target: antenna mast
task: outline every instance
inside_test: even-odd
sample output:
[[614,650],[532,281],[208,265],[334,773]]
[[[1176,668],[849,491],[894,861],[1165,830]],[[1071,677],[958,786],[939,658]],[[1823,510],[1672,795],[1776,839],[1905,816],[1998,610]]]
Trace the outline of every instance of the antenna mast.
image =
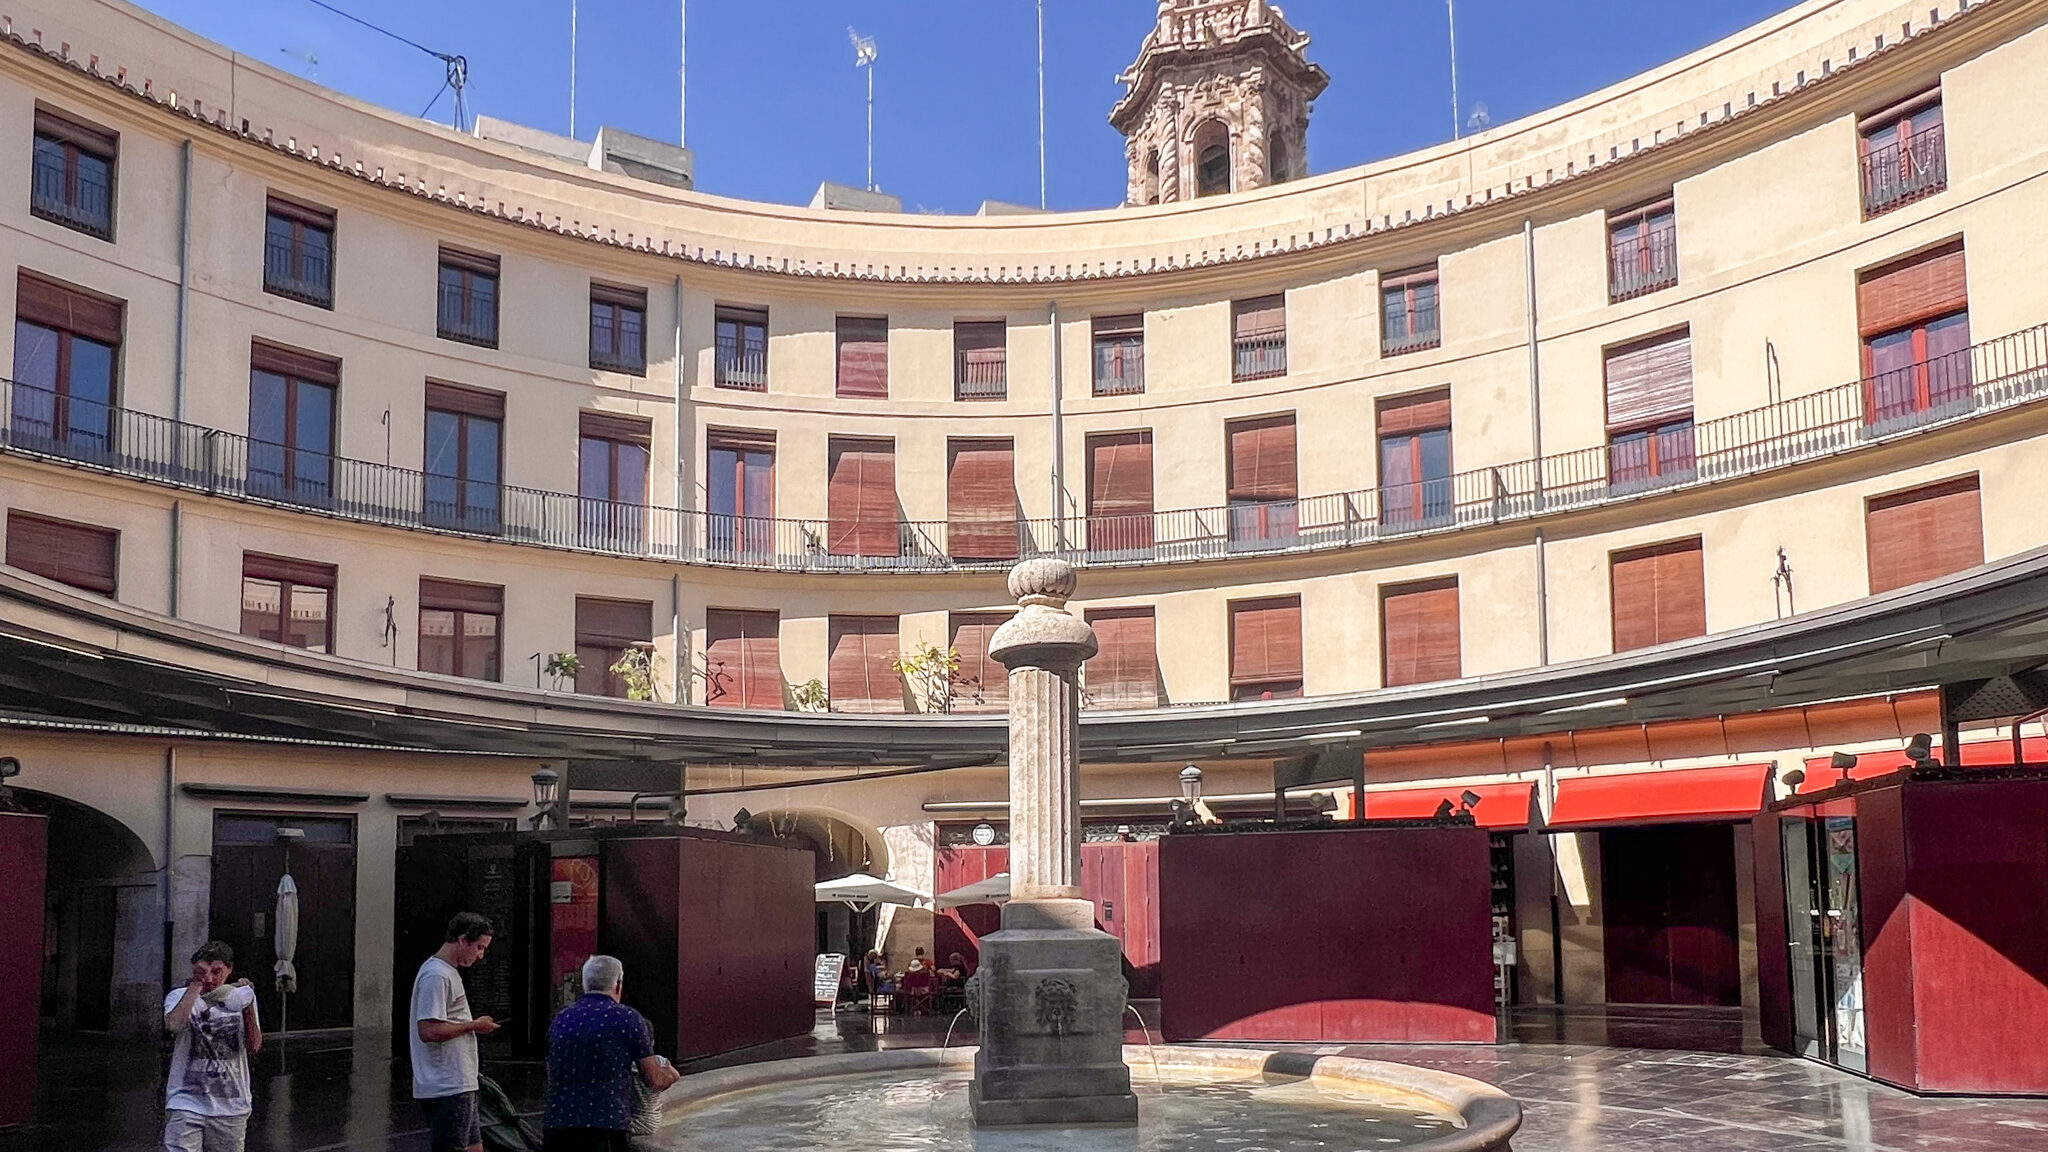
[[1456,57],[1455,22],[1455,0],[1446,0],[1450,35],[1450,71],[1451,99],[1453,107],[1453,140],[1460,138],[1460,104],[1458,92]]
[[314,5],[438,59],[443,62],[445,70],[443,87],[428,104],[427,111],[438,101],[441,91],[453,90],[454,126],[458,131],[466,131],[467,111],[464,93],[468,77],[468,65],[465,56],[436,51],[387,29],[356,16],[322,0],[307,0]]
[[867,71],[867,189],[873,192],[876,188],[874,173],[874,64],[879,54],[874,37],[863,37],[849,26],[848,33],[856,53],[856,66]]
[[1045,61],[1044,38],[1044,0],[1037,0],[1038,99],[1039,156],[1040,178],[1040,210],[1047,209],[1047,179],[1045,117]]

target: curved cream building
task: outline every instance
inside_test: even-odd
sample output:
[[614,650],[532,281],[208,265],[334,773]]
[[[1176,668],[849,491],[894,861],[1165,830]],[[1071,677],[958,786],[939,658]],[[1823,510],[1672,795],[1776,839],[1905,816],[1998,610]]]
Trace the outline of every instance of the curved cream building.
[[[1470,786],[1501,833],[1501,930],[1522,940],[1517,997],[1605,1000],[1600,829],[1747,814],[1719,800],[1665,811],[1673,791],[1790,789],[1782,773],[1837,749],[1889,752],[1914,732],[1972,719],[1929,689],[2013,669],[1919,633],[1877,672],[1799,675],[1897,615],[2031,576],[2048,447],[2048,1],[1815,0],[1624,84],[1447,146],[1301,179],[1299,142],[1235,193],[1096,212],[959,218],[807,209],[720,199],[398,116],[282,75],[113,0],[31,1],[0,13],[0,124],[16,159],[0,218],[16,323],[0,444],[7,741],[23,791],[79,835],[53,859],[56,956],[120,939],[111,973],[55,959],[51,1014],[86,1027],[146,1020],[164,954],[234,922],[285,823],[326,852],[356,958],[312,1022],[374,1024],[388,1012],[393,847],[423,821],[530,817],[533,770],[566,762],[581,810],[621,817],[627,793],[688,786],[693,823],[749,811],[927,891],[977,821],[1001,825],[1000,672],[980,652],[1005,609],[1000,572],[1022,554],[1068,554],[1106,651],[1088,670],[1087,793],[1105,827],[1162,823],[1182,763],[1203,764],[1207,792],[1270,811],[1274,761],[1334,747],[1365,749],[1365,811],[1426,812]],[[900,677],[889,662],[925,642],[963,656],[950,692]],[[1615,779],[1622,799],[1576,824],[1560,811],[1576,782]],[[1253,127],[1178,123],[1166,137],[1242,150]],[[892,951],[932,941],[932,915],[910,910],[884,925]],[[1717,833],[1730,885],[1746,885],[1747,828]],[[1258,0],[1208,0],[1194,16],[1257,20]],[[650,650],[643,704],[610,664]],[[1358,801],[1342,779],[1313,781],[1348,814]],[[555,653],[581,655],[581,673],[550,677]],[[1752,980],[1755,939],[1733,923]]]

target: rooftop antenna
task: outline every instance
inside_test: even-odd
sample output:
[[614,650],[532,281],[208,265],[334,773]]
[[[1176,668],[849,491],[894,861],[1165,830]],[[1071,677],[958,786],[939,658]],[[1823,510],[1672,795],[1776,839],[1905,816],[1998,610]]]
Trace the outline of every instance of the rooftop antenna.
[[1040,189],[1040,210],[1047,209],[1047,180],[1045,114],[1045,60],[1044,37],[1044,0],[1037,0],[1038,104]]
[[453,89],[453,126],[459,131],[467,131],[467,111],[464,94],[468,79],[468,66],[465,56],[438,52],[406,37],[356,16],[322,0],[307,0],[312,4],[350,21],[439,59],[444,65],[444,84],[420,115],[424,118],[438,100],[441,92]]
[[679,16],[679,132],[678,141],[679,147],[687,147],[687,84],[686,80],[687,66],[687,0],[678,0]]
[[1450,51],[1450,73],[1453,133],[1454,141],[1460,137],[1460,104],[1457,79],[1455,27],[1455,0],[1446,0],[1449,29]]
[[305,66],[305,74],[309,79],[318,80],[318,60],[316,54],[310,50],[287,48],[280,48],[280,52],[302,62]]
[[870,192],[877,188],[874,177],[874,64],[879,54],[875,40],[872,36],[862,36],[849,26],[848,33],[856,55],[856,67],[865,69],[867,74],[867,176],[866,187]]
[[569,115],[568,135],[571,139],[575,139],[576,83],[578,7],[577,0],[571,0],[571,21],[569,47]]

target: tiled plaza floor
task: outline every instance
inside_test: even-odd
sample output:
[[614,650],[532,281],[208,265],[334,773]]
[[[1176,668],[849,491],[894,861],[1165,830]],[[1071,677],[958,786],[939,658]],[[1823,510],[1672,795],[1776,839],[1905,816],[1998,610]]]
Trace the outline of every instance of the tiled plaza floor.
[[[1810,1062],[1765,1054],[1740,1016],[1690,1012],[1529,1010],[1516,1014],[1512,1042],[1498,1046],[1376,1046],[1308,1048],[1427,1065],[1498,1084],[1522,1102],[1526,1120],[1513,1148],[1525,1152],[2048,1152],[2048,1100],[1922,1099]],[[426,1146],[406,1080],[394,1069],[385,1035],[365,1032],[296,1036],[268,1044],[256,1067],[257,1110],[250,1126],[249,1152],[419,1152]],[[42,1059],[39,1123],[0,1137],[0,1152],[142,1152],[155,1148],[161,1117],[162,1060],[155,1045],[69,1039],[51,1046]],[[744,1060],[939,1044],[944,1020],[889,1020],[878,1034],[862,1014],[821,1019],[812,1036],[745,1052]],[[487,1071],[527,1108],[536,1101],[542,1075],[536,1064],[487,1061]]]

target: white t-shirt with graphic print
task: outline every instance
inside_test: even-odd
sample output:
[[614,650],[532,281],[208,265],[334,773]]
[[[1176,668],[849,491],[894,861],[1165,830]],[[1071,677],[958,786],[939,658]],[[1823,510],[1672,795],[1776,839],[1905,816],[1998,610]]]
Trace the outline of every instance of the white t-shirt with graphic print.
[[[189,1026],[178,1032],[166,1087],[166,1107],[206,1116],[225,1117],[249,1114],[252,1110],[250,1066],[242,1011],[257,1004],[253,988],[229,985],[193,999]],[[167,995],[163,1012],[168,1016],[185,994],[183,986]]]

